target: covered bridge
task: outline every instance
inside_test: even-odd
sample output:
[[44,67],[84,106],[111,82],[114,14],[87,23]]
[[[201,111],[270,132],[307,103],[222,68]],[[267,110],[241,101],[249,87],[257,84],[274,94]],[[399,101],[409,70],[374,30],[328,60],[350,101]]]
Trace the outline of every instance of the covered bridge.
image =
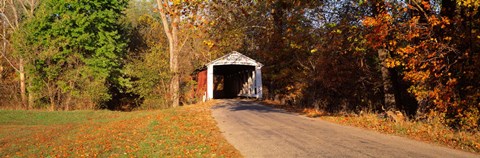
[[262,64],[238,52],[234,51],[205,65],[205,67],[199,70],[197,74],[197,80],[198,84],[196,92],[196,95],[204,100],[215,99],[228,98],[245,97],[262,99],[262,79],[261,72]]

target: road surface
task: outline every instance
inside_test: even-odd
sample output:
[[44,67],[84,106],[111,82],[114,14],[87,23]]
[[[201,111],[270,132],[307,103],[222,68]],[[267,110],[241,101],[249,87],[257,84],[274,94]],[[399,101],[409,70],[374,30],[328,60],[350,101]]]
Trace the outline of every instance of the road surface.
[[246,157],[439,157],[443,158],[448,157],[480,157],[479,155],[456,150],[399,137],[382,134],[357,128],[338,125],[317,119],[313,119],[280,110],[267,107],[251,101],[243,100],[224,100],[224,102],[212,108],[212,114],[226,139]]

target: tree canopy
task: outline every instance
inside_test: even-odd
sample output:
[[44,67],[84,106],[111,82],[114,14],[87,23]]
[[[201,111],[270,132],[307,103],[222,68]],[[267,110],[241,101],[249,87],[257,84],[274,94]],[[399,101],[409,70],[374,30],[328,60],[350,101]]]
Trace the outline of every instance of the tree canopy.
[[42,1],[34,17],[26,21],[16,36],[18,45],[16,49],[20,55],[28,59],[28,69],[31,84],[30,92],[35,94],[37,99],[47,98],[52,109],[63,108],[67,109],[75,103],[75,106],[95,107],[97,104],[111,99],[108,85],[113,86],[119,85],[122,78],[120,70],[122,58],[126,52],[127,40],[121,35],[122,29],[118,22],[128,1],[75,1],[65,0],[59,1],[54,0],[50,1]]

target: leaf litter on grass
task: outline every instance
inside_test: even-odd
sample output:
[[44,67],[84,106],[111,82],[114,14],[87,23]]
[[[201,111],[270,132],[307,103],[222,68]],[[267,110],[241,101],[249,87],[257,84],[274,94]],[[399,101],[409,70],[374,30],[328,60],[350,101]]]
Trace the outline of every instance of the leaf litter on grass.
[[[43,116],[54,117],[59,114],[62,119],[54,118],[48,118],[48,124],[40,123],[29,123],[30,119],[38,118],[35,112],[23,111],[30,114],[29,118],[22,118],[21,122],[4,120],[1,124],[0,135],[0,157],[84,157],[241,157],[238,151],[224,139],[211,116],[210,107],[216,102],[209,102],[164,110],[152,111],[118,112],[105,112],[87,117],[89,112],[96,113],[96,111],[80,111],[82,119],[76,117],[74,121],[69,122],[62,112],[56,112],[47,114],[40,112]],[[74,116],[76,112],[68,112]],[[51,120],[62,120],[56,122]],[[23,113],[17,111],[13,113]]]

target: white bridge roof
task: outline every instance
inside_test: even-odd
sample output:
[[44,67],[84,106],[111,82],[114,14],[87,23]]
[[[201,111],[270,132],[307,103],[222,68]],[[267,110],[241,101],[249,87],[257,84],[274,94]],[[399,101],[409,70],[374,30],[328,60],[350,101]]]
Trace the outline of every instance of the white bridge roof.
[[232,51],[232,52],[221,57],[215,60],[210,62],[211,63],[206,64],[206,66],[213,65],[246,65],[258,67],[262,67],[264,65],[260,63],[240,53],[236,51]]

